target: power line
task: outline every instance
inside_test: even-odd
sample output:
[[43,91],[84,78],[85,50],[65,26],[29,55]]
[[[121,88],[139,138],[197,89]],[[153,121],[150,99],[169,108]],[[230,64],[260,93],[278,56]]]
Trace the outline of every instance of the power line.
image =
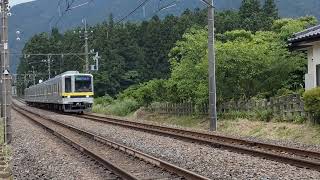
[[176,6],[178,1],[176,0],[163,6],[160,6],[160,4],[161,0],[159,0],[158,9],[154,14],[156,14],[163,10],[165,10],[172,7]]
[[67,6],[65,10],[63,12],[59,17],[57,21],[55,23],[54,27],[58,26],[57,25],[62,19],[67,12],[71,10],[70,7],[71,6],[72,6],[75,1],[76,0],[72,0],[72,2],[71,3],[67,2],[66,1],[67,5],[66,3]]
[[[81,7],[85,5],[87,5],[93,2],[95,0],[88,0],[88,1],[78,5],[74,6],[73,6],[76,1],[77,3],[77,0],[71,0],[71,2],[68,1],[70,0],[66,0],[65,4],[66,6],[66,8],[62,11],[64,12],[61,12],[61,8],[62,0],[60,0],[58,3],[57,7],[56,8],[58,9],[59,13],[59,18],[55,21],[54,26],[55,27],[57,26],[59,22],[63,19],[68,12],[73,10],[74,9]],[[48,24],[51,24],[52,22],[56,17],[56,15],[53,16],[49,19]]]
[[117,21],[116,24],[120,23],[125,20],[130,16],[136,12],[136,11],[142,7],[148,2],[151,0],[145,0],[135,8],[129,13]]
[[[59,16],[61,16],[61,7],[60,7],[62,0],[59,0],[57,5],[56,10],[57,8],[59,12]],[[50,30],[51,28],[51,24],[54,19],[56,16],[57,15],[53,15],[49,20],[47,24],[50,24]]]

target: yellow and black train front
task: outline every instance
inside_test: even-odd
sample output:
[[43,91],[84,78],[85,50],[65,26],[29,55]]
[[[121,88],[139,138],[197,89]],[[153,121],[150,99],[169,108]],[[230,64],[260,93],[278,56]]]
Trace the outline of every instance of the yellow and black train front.
[[64,74],[63,77],[64,86],[64,90],[62,94],[62,102],[64,106],[63,109],[66,112],[78,112],[82,110],[87,111],[91,110],[93,102],[93,78],[91,74]]

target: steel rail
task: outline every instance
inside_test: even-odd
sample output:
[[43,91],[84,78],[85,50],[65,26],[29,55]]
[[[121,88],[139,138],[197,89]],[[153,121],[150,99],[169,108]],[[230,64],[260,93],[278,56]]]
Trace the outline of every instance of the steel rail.
[[[77,116],[78,117],[83,118],[102,123],[106,123],[147,132],[160,134],[164,135],[171,136],[194,142],[207,144],[227,149],[232,151],[239,152],[260,157],[266,158],[280,162],[290,164],[295,166],[308,168],[320,171],[320,152],[311,151],[295,148],[270,144],[248,140],[225,136],[187,130],[174,128],[165,126],[155,125],[132,121],[106,117],[96,115],[88,114]],[[291,154],[294,157],[290,157]]]
[[26,113],[31,113],[23,109],[18,109],[17,106],[13,106],[13,110],[14,110],[25,117],[39,125],[48,131],[61,139],[81,152],[82,152],[93,159],[105,166],[106,168],[110,170],[116,174],[120,177],[127,180],[135,180],[139,179],[137,178],[133,175],[125,170],[118,167],[104,158],[100,156],[92,151],[77,143],[73,140],[51,128],[37,120],[36,120],[31,116]]
[[[56,124],[69,129],[76,132],[80,134],[82,134],[92,139],[122,151],[128,154],[144,160],[145,161],[150,163],[160,168],[166,169],[170,172],[174,173],[187,179],[194,180],[208,180],[210,179],[200,175],[186,169],[182,168],[170,163],[142,152],[134,149],[112,141],[107,139],[104,137],[98,135],[78,128],[72,125],[69,125],[53,119],[46,117],[44,117],[29,110],[20,107],[15,104],[14,105],[14,110],[24,114],[24,112],[26,112],[34,115],[38,117],[55,123]],[[107,166],[106,167],[117,173],[120,177],[123,170],[119,171],[120,168],[113,169],[113,167],[112,163],[107,163],[112,165],[111,167]],[[132,174],[130,178],[130,176],[125,175],[124,178],[127,179],[135,178]],[[88,151],[90,150],[83,148],[85,147],[78,147],[81,145],[76,145],[80,150],[84,150]],[[98,158],[99,159],[103,158],[96,155],[92,155],[95,160],[97,156]],[[49,132],[50,131],[55,134],[58,133],[53,130],[49,128]],[[67,138],[62,135],[63,139]],[[130,173],[125,172],[125,174],[129,174],[130,175]],[[71,141],[68,138],[67,141]],[[48,129],[48,127],[44,128]],[[60,136],[59,132],[58,135]],[[18,106],[19,110],[17,108]],[[71,143],[74,144],[74,142]]]
[[[293,165],[300,167],[303,167],[320,171],[320,152],[312,151],[289,147],[248,140],[242,139],[226,136],[194,131],[181,129],[158,125],[148,124],[140,122],[133,121],[90,114],[85,114],[77,117],[83,118],[102,123],[106,123],[124,127],[138,130],[146,132],[153,133],[170,136],[193,142],[212,145],[218,147],[233,151],[270,159],[276,161]],[[287,155],[299,156],[301,157],[290,157]]]

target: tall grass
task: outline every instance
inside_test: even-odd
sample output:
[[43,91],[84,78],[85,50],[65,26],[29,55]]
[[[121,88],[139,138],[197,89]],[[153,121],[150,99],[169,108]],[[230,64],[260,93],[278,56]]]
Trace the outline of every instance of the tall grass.
[[139,106],[138,102],[132,99],[124,98],[126,99],[122,99],[109,101],[111,99],[109,99],[106,101],[99,99],[98,102],[96,100],[93,108],[93,112],[98,113],[110,115],[123,116],[125,116],[138,109],[139,107]]
[[219,117],[219,118],[223,119],[228,120],[245,119],[255,121],[261,121],[268,122],[272,121],[277,122],[292,122],[297,124],[301,124],[305,122],[306,122],[307,118],[302,116],[293,116],[289,118],[284,118],[281,116],[275,115],[271,110],[265,109],[267,110],[263,110],[243,111],[232,111],[220,114]]
[[240,119],[257,120],[261,121],[270,122],[274,117],[272,111],[268,110],[255,110],[251,111],[232,111],[220,114],[220,118],[225,119],[233,120],[236,119]]

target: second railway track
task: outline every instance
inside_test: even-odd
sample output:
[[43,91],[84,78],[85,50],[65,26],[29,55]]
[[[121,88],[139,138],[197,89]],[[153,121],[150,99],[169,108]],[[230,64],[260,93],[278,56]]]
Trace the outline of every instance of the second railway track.
[[320,171],[320,152],[310,151],[307,150],[277,145],[247,140],[225,136],[187,130],[157,125],[148,124],[139,122],[120,119],[112,118],[89,114],[77,116],[83,118],[102,123],[105,123],[124,127],[152,133],[179,138],[184,140],[191,141],[195,143],[199,143],[211,145],[233,151],[251,155],[293,165],[299,167],[311,169],[315,170]]
[[78,128],[71,125],[65,124],[59,121],[44,117],[42,117],[36,113],[32,112],[31,110],[25,109],[15,105],[14,110],[40,125],[62,139],[82,152],[83,152],[116,174],[123,179],[209,179],[202,176],[159,159],[133,149],[111,141],[105,138]]

